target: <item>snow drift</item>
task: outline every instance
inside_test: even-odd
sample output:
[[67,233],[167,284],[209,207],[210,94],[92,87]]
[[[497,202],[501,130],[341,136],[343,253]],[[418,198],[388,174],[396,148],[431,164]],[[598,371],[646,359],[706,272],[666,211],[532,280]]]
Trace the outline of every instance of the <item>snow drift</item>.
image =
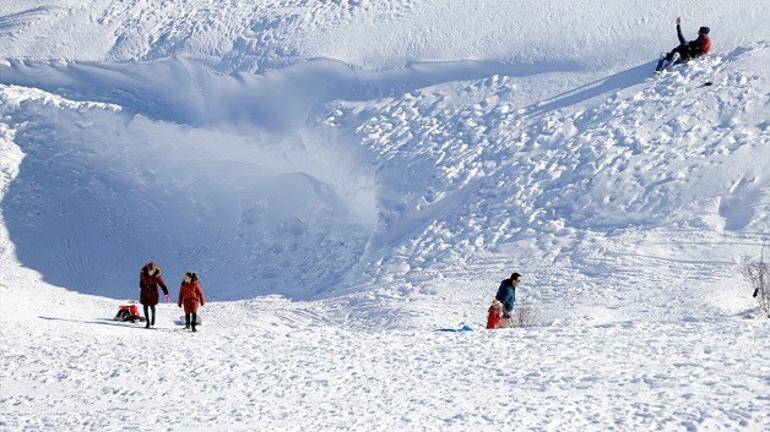
[[[526,430],[768,430],[768,352],[757,348],[770,337],[747,289],[736,277],[734,257],[757,253],[770,234],[769,12],[760,1],[651,2],[629,9],[627,2],[369,0],[167,1],[20,1],[0,3],[0,210],[0,430],[119,430],[130,424],[139,430],[272,430],[285,427],[313,430],[499,430],[514,425]],[[173,295],[184,270],[199,273],[207,296],[201,333],[183,333],[176,305],[159,304],[155,331],[111,321],[119,302],[136,297],[137,271],[150,259],[161,264]],[[497,332],[433,333],[435,327],[483,326],[484,313],[500,279],[515,270],[525,274],[516,303],[534,312],[534,327]],[[713,55],[652,77],[656,56],[676,43],[673,20],[682,14],[688,36],[702,23],[712,27]]]
[[[681,226],[707,230],[764,232],[767,203],[763,159],[754,154],[768,140],[760,89],[767,81],[729,66],[767,61],[766,44],[746,45],[654,82],[648,78],[647,47],[670,44],[668,35],[644,40],[635,55],[618,58],[608,49],[665,26],[664,7],[640,13],[636,21],[619,20],[621,5],[612,4],[589,19],[576,4],[558,32],[576,35],[567,43],[549,36],[555,6],[524,3],[491,15],[484,4],[470,12],[462,4],[439,20],[439,40],[460,40],[475,26],[454,19],[468,13],[501,22],[513,18],[520,26],[491,25],[473,36],[485,41],[483,56],[465,52],[474,42],[443,49],[441,60],[480,57],[486,60],[415,63],[405,68],[369,72],[334,60],[300,60],[323,54],[370,67],[428,58],[424,51],[433,41],[387,35],[390,44],[376,44],[381,26],[368,25],[370,39],[331,38],[345,43],[331,48],[313,41],[313,32],[354,32],[375,16],[402,25],[430,13],[420,4],[349,2],[335,11],[312,4],[289,9],[265,9],[252,18],[251,34],[264,41],[254,58],[255,45],[244,41],[244,21],[227,28],[205,8],[195,11],[211,25],[191,28],[173,8],[161,7],[155,16],[134,16],[131,8],[111,7],[98,20],[75,5],[9,10],[3,19],[5,36],[16,41],[0,68],[5,84],[36,87],[85,104],[42,95],[28,100],[20,87],[6,88],[4,100],[15,142],[26,155],[3,200],[3,214],[19,260],[54,284],[89,293],[131,296],[135,269],[150,258],[166,264],[171,275],[194,267],[217,288],[214,298],[243,298],[270,292],[304,298],[371,285],[394,286],[401,294],[424,291],[433,279],[460,277],[470,262],[501,256],[491,261],[535,271],[546,263],[587,268],[591,265],[575,256],[582,238],[606,237],[608,230]],[[79,35],[62,31],[65,61],[53,60],[45,47],[21,59],[12,54],[42,31],[87,20],[97,40],[130,19],[144,24],[126,27],[109,51],[83,50]],[[718,46],[726,48],[751,36],[723,24],[737,8],[730,8],[710,19]],[[311,11],[314,18],[337,13],[287,41],[300,11]],[[583,28],[586,22],[619,23],[602,41],[594,37],[603,31]],[[222,15],[250,16],[242,3],[221,8]],[[248,73],[277,63],[293,66],[259,75]],[[291,52],[276,63],[274,43]],[[153,29],[162,15],[176,25]],[[721,168],[723,163],[742,167],[732,173]],[[717,82],[712,88],[697,87],[708,79]],[[140,42],[136,36],[149,33],[155,38]],[[355,56],[338,56],[340,46]],[[637,58],[644,64],[623,70]],[[589,107],[612,93],[607,103]],[[622,68],[609,76],[599,71]],[[741,18],[748,26],[757,16]],[[401,54],[397,62],[388,49]],[[755,165],[745,172],[745,160]]]

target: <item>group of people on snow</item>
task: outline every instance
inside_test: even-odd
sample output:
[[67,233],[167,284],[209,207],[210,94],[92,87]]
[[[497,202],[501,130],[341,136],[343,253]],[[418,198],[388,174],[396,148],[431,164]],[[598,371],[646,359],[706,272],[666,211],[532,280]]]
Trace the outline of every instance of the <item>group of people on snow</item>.
[[[143,266],[140,272],[139,279],[140,302],[144,308],[145,328],[149,328],[155,326],[156,308],[160,298],[159,289],[163,292],[166,302],[169,303],[169,291],[164,281],[161,269],[157,264],[151,262]],[[199,308],[205,304],[205,299],[199,279],[195,272],[186,272],[183,278],[179,290],[179,294],[177,303],[179,307],[184,309],[185,317],[185,329],[191,329],[196,333],[197,315]],[[121,306],[118,316],[125,320],[134,321],[135,316],[138,312],[136,307],[126,306]]]
[[[711,46],[711,41],[709,36],[710,28],[705,26],[699,27],[697,39],[688,42],[684,37],[681,28],[682,18],[677,16],[676,23],[677,34],[680,44],[668,53],[662,56],[655,70],[660,71],[673,65],[682,63],[709,53]],[[509,278],[502,281],[495,297],[488,309],[487,324],[486,329],[509,328],[513,326],[512,313],[515,301],[516,289],[521,281],[521,274],[513,273]]]
[[[680,44],[672,50],[660,58],[656,71],[660,71],[669,67],[709,53],[711,46],[710,31],[709,27],[699,27],[697,39],[688,42],[684,37],[681,28],[682,18],[677,16],[676,23],[677,34]],[[509,328],[513,326],[512,313],[516,295],[516,289],[521,282],[521,275],[513,272],[510,277],[501,282],[495,297],[488,310],[487,323],[486,329]],[[163,291],[166,301],[169,302],[169,293],[163,279],[161,270],[155,263],[151,262],[143,267],[140,273],[140,302],[143,306],[146,323],[145,327],[149,328],[155,325],[156,306],[159,301],[159,289]],[[184,308],[185,316],[185,329],[191,328],[196,333],[197,313],[199,308],[205,304],[205,300],[199,279],[195,273],[189,272],[184,275],[180,286],[178,302],[178,306]],[[136,307],[132,306],[121,306],[118,316],[127,320],[137,318],[138,311]]]
[[501,282],[495,297],[488,310],[487,324],[486,329],[510,328],[513,327],[513,321],[512,314],[514,306],[516,293],[516,288],[521,284],[521,275],[515,272],[509,277]]

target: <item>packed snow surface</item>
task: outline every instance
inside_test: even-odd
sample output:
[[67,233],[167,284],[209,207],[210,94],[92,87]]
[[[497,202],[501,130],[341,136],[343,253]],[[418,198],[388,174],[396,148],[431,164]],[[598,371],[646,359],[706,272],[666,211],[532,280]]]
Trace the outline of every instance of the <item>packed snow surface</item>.
[[[761,1],[650,2],[630,8],[626,2],[380,0],[130,1],[19,0],[0,3],[0,430],[365,430],[738,430],[770,430],[770,322],[759,310],[735,263],[744,255],[757,256],[770,239],[770,13]],[[160,263],[174,298],[183,272],[197,271],[208,299],[199,334],[182,330],[182,312],[172,304],[159,304],[156,329],[111,320],[120,304],[137,299],[138,271],[148,260]],[[677,42],[673,21],[680,14],[689,39],[701,24],[712,27],[713,51],[709,56],[653,76],[654,61]],[[501,280],[514,271],[524,274],[516,305],[529,316],[526,328],[485,331],[486,310]],[[470,324],[473,332],[434,332]]]

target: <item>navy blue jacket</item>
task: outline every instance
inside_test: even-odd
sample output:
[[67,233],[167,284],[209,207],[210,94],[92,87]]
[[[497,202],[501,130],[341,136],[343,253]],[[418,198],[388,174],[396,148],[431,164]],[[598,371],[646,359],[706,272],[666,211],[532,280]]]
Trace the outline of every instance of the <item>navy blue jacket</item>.
[[499,288],[495,298],[503,304],[503,308],[505,313],[510,313],[513,309],[515,301],[515,288],[512,283],[510,279],[507,279],[502,281]]

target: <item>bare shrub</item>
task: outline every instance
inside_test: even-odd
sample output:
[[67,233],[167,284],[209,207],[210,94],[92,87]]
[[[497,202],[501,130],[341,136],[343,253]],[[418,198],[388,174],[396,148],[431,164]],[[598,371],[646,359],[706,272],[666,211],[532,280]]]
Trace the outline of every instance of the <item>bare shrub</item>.
[[739,271],[744,278],[749,284],[752,291],[752,295],[757,298],[761,310],[770,318],[770,262],[768,262],[768,255],[770,255],[770,248],[766,243],[762,249],[759,258],[748,256],[744,256],[739,263]]
[[513,311],[512,316],[512,323],[514,328],[527,327],[533,327],[536,323],[536,315],[534,309],[529,306],[520,306]]

